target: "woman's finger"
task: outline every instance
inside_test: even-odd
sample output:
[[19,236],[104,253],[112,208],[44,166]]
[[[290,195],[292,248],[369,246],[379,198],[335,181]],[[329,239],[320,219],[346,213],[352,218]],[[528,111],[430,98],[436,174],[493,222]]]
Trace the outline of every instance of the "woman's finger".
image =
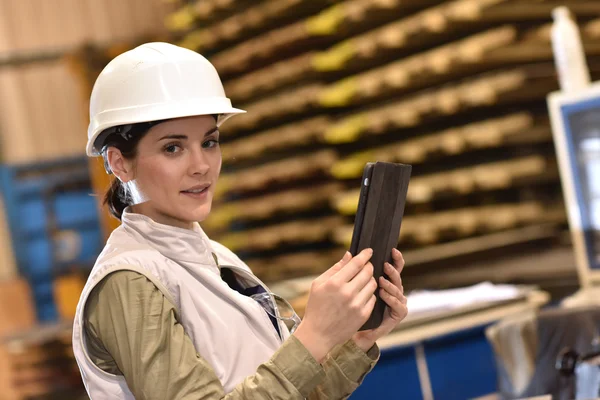
[[394,296],[391,294],[386,290],[382,288],[381,290],[380,288],[380,296],[386,303],[391,309],[391,311],[395,311],[399,310],[404,306],[398,297]]
[[340,261],[339,261],[326,271],[318,277],[315,279],[318,281],[323,282],[327,280],[334,275],[344,267],[352,258],[351,254],[350,252],[346,252]]
[[400,299],[403,295],[399,287],[395,285],[383,277],[380,277],[380,285],[382,289],[383,289],[391,295],[396,298]]
[[356,301],[362,305],[367,303],[373,296],[378,287],[377,283],[375,278],[371,277],[367,284],[364,286],[356,296]]
[[394,248],[392,251],[392,258],[394,262],[395,266],[395,268],[399,271],[397,272],[402,272],[403,269],[405,265],[405,261],[402,254],[398,249]]
[[408,311],[406,304],[403,300],[405,300],[404,295],[402,300],[391,295],[390,293],[382,289],[381,288],[380,293],[381,297],[386,303],[390,308],[390,316],[395,320],[399,321],[403,319],[407,315]]
[[377,298],[376,297],[373,293],[365,306],[365,310],[368,314],[369,315],[371,314],[375,306]]
[[374,269],[372,264],[369,261],[358,274],[348,283],[348,287],[352,290],[352,292],[357,294],[362,291],[365,286],[369,286],[370,281],[373,280],[373,271]]
[[399,271],[390,264],[386,262],[384,265],[384,271],[389,278],[392,284],[399,288],[402,287],[402,282]]
[[339,270],[334,276],[335,279],[339,279],[343,282],[348,282],[352,280],[364,267],[369,261],[373,254],[372,249],[368,248],[360,252],[358,255],[354,257]]

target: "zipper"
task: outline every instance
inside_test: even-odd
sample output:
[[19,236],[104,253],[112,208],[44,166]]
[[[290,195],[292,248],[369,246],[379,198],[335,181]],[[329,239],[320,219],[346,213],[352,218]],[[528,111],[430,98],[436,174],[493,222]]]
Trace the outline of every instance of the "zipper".
[[[265,292],[269,294],[269,298],[277,317],[276,320],[279,328],[279,332],[275,332],[280,342],[283,343],[283,329],[279,311],[271,293],[269,289],[259,278],[242,268],[236,266],[228,265],[218,265],[219,268],[227,268],[239,273],[255,283],[258,283],[258,286],[262,287]],[[272,324],[268,315],[266,315],[267,318],[272,326]],[[263,309],[264,313],[267,314],[266,310]],[[262,309],[262,307],[258,306]]]

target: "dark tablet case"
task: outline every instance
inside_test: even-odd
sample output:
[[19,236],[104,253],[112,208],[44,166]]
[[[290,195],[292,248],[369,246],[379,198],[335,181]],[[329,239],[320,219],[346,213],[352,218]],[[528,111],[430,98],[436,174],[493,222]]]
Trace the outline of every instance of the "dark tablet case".
[[[366,165],[361,185],[361,191],[350,252],[354,256],[364,249],[370,247],[374,251],[371,261],[374,267],[374,277],[378,282],[380,276],[384,276],[383,267],[385,262],[393,263],[391,256],[391,250],[397,246],[405,206],[408,187],[412,166],[404,164],[378,162]],[[375,293],[377,301],[371,316],[360,330],[372,329],[378,327],[383,320],[386,304],[379,296],[379,289]],[[369,180],[365,187],[365,179]]]

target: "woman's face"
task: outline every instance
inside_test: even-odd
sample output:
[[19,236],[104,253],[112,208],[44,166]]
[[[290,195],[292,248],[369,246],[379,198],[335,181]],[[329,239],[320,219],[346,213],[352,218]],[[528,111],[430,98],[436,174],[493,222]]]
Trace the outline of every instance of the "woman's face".
[[190,228],[193,222],[203,221],[210,212],[215,186],[220,173],[222,159],[219,144],[219,133],[213,116],[196,116],[170,120],[152,127],[140,141],[138,145],[136,158],[129,162],[132,169],[133,177],[128,186],[132,193],[134,202],[133,211],[147,216],[159,223],[186,228]]

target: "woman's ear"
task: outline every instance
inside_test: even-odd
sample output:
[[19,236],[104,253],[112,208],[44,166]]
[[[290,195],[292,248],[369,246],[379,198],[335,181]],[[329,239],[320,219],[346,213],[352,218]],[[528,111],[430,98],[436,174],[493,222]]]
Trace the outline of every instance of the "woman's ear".
[[131,176],[131,171],[132,169],[129,161],[124,158],[120,150],[114,147],[110,147],[106,150],[107,152],[107,161],[113,174],[118,178],[121,182],[126,183],[133,179],[133,176]]

